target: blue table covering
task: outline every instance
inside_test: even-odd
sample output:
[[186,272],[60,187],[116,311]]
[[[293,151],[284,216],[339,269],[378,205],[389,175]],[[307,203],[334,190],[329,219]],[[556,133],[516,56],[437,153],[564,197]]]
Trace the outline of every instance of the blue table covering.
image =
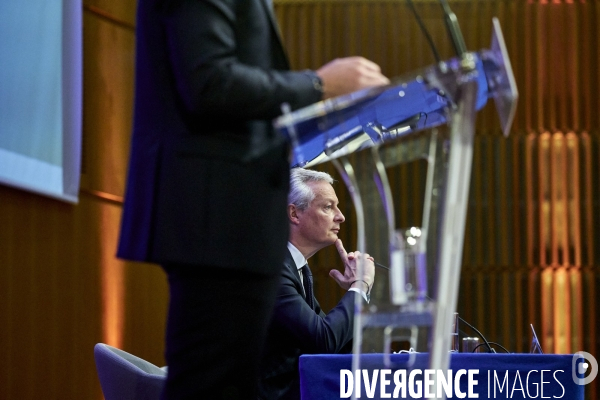
[[[450,367],[454,375],[464,369],[459,379],[459,389],[452,387],[454,398],[460,398],[463,392],[467,398],[492,399],[520,399],[541,398],[576,400],[584,398],[584,386],[577,385],[573,379],[573,368],[577,368],[578,361],[573,362],[573,355],[511,354],[453,353],[450,359]],[[302,355],[299,362],[302,400],[322,400],[348,398],[351,390],[356,390],[348,380],[354,381],[355,375],[351,373],[352,355]],[[410,371],[403,369],[409,359],[407,354],[393,354],[391,360],[395,367],[381,379],[381,374],[384,368],[382,354],[366,354],[362,356],[360,369],[366,370],[367,387],[365,387],[364,376],[365,372],[361,372],[360,399],[373,398],[427,398],[423,384],[424,372],[427,368],[428,354],[416,354],[416,361],[410,370],[421,369],[422,374],[415,373],[415,381],[420,380],[421,396],[411,397],[408,388]],[[394,384],[394,371],[405,370],[406,397],[402,396],[401,384]],[[472,372],[472,377],[477,383],[471,382],[473,396],[468,396],[468,370],[479,369],[478,373]],[[378,374],[377,379],[373,380],[375,369]],[[394,397],[394,391],[398,386],[397,397]],[[396,383],[401,383],[401,374]],[[413,385],[416,394],[418,387]],[[385,390],[381,393],[382,384]]]

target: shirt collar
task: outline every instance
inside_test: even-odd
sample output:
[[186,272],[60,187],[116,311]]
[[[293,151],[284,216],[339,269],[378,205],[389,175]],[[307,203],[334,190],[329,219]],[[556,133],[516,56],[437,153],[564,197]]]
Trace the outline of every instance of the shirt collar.
[[307,261],[300,251],[291,243],[289,241],[287,244],[288,249],[290,252],[297,268],[299,271],[306,263],[307,265]]

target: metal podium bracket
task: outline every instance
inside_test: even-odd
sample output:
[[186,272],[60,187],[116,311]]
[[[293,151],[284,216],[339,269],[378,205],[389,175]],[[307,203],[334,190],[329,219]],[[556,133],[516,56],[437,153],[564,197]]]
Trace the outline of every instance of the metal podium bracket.
[[[331,161],[342,177],[349,192],[356,210],[357,222],[357,247],[361,254],[365,254],[366,245],[365,224],[364,212],[362,199],[360,193],[359,187],[354,170],[348,159],[344,157],[340,159],[335,159]],[[353,354],[360,353],[360,346],[362,342],[362,300],[361,296],[355,296],[355,312],[353,346]],[[364,269],[363,259],[360,257],[357,268],[357,272],[358,276],[362,276]],[[359,370],[359,361],[357,357],[353,357],[352,364],[352,370]]]
[[451,128],[450,135],[450,151],[444,200],[442,206],[442,212],[440,250],[438,258],[438,282],[433,329],[433,333],[429,368],[438,370],[447,371],[449,364],[450,334],[452,323],[452,318],[457,303],[463,246],[468,197],[472,164],[473,142],[475,119],[475,105],[477,94],[477,80],[471,80],[461,84],[460,97],[457,109],[452,116],[450,124]]

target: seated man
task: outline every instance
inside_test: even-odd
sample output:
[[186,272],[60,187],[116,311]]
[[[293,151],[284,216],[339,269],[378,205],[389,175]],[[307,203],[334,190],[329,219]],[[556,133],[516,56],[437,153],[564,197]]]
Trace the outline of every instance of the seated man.
[[[291,169],[290,186],[287,211],[290,229],[287,255],[282,272],[281,281],[269,330],[262,361],[259,391],[261,399],[300,399],[298,360],[301,354],[314,353],[332,353],[349,352],[353,329],[355,296],[362,296],[366,302],[374,280],[374,261],[368,254],[364,254],[365,264],[363,276],[357,276],[357,265],[361,254],[357,252],[346,253],[338,234],[345,219],[338,207],[338,199],[332,186],[333,180],[329,174],[300,168]],[[326,316],[312,293],[312,277],[306,261],[319,250],[334,243],[344,264],[344,274],[332,269],[329,274],[343,289],[348,290],[336,306]]]

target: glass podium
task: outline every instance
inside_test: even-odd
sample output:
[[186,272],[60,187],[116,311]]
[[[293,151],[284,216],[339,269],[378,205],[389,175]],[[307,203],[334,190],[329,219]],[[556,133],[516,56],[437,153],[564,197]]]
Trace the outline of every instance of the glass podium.
[[[471,172],[475,115],[490,98],[494,98],[504,134],[508,134],[514,116],[518,94],[498,21],[494,19],[491,49],[465,53],[462,57],[445,61],[399,78],[387,86],[365,90],[323,101],[293,112],[287,111],[274,122],[275,128],[290,140],[293,150],[293,167],[311,167],[330,160],[342,177],[353,201],[357,222],[357,248],[362,253],[368,253],[389,269],[388,274],[377,273],[369,304],[364,307],[361,297],[357,295],[352,370],[360,370],[361,355],[368,353],[381,353],[382,365],[390,369],[409,368],[416,357],[409,357],[405,365],[394,365],[391,360],[395,342],[408,342],[413,349],[428,353],[428,369],[447,371],[449,363],[449,351],[457,349],[452,333],[458,294],[468,194]],[[403,193],[392,193],[387,169],[419,160],[426,164],[422,218],[419,226],[396,226],[395,205],[402,201]]]

